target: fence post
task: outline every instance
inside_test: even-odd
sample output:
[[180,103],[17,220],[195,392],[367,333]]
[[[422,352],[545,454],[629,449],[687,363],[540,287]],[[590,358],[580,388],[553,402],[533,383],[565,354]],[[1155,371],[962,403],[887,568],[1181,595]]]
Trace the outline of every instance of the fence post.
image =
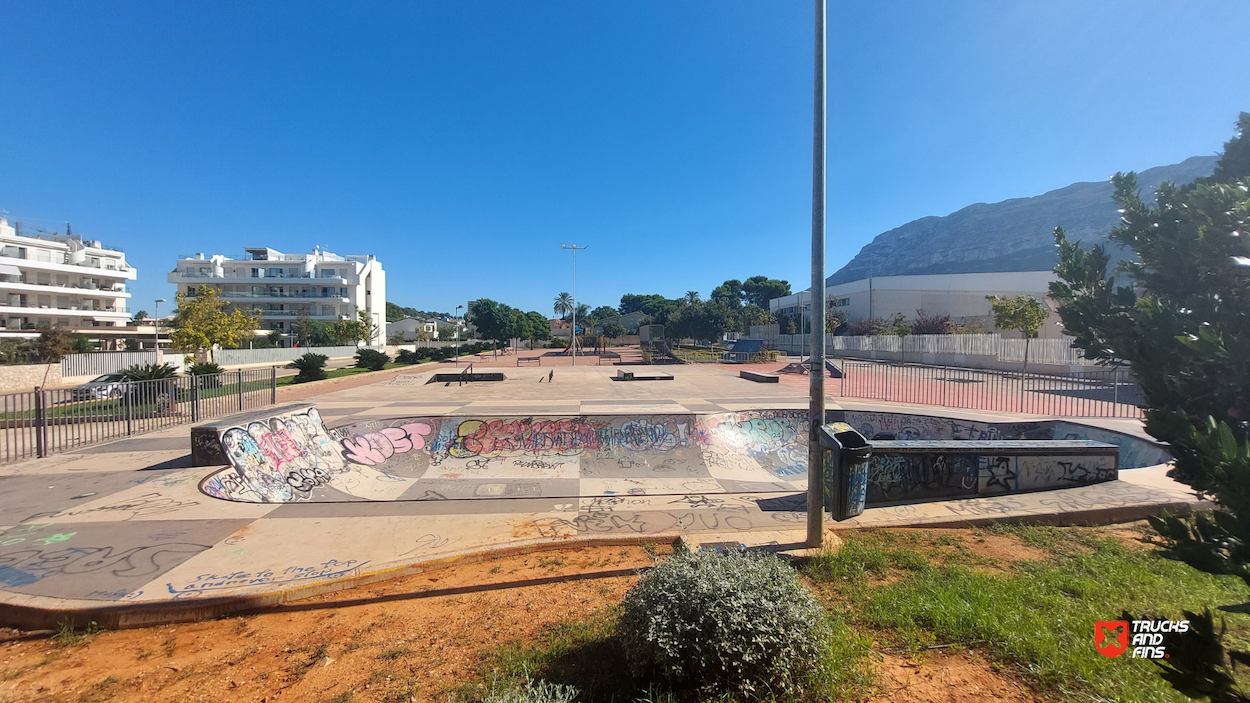
[[198,422],[200,414],[199,412],[200,388],[200,375],[196,374],[192,374],[191,379],[191,410],[192,422]]
[[947,382],[948,367],[942,366],[941,401],[941,406],[946,407]]
[[34,392],[35,427],[36,435],[36,448],[37,458],[43,458],[46,454],[45,417],[44,413],[43,392],[42,387],[35,387]]
[[128,382],[123,388],[123,392],[126,412],[126,430],[127,436],[132,436],[132,399],[134,386]]
[[1119,414],[1118,402],[1119,380],[1119,368],[1118,366],[1114,368],[1113,385],[1113,404],[1112,415],[1118,418]]
[[276,366],[272,366],[271,369],[270,383],[271,387],[271,396],[270,403],[275,406],[277,401],[276,394],[277,390],[276,383]]
[[238,384],[237,382],[238,394],[238,408],[240,412],[244,410],[244,400],[243,377],[242,368],[237,371]]

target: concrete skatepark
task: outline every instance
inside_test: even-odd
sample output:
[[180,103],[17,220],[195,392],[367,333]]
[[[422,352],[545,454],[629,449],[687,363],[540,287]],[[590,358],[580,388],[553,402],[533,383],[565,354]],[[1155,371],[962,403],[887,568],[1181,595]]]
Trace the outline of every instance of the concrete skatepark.
[[[737,370],[684,365],[665,383],[615,383],[609,367],[547,369],[509,368],[504,383],[425,384],[433,370],[401,374],[212,427],[221,454],[204,466],[193,466],[191,429],[182,427],[0,469],[0,597],[7,626],[49,627],[68,617],[118,627],[191,619],[268,606],[345,587],[516,550],[583,544],[667,540],[684,533],[697,542],[791,545],[801,542],[806,518],[806,379],[762,386],[736,378]],[[1147,439],[1134,419],[1071,420],[829,399],[830,415],[883,442],[1061,441],[1101,446],[1102,457],[1021,456],[1005,463],[987,455],[941,464],[930,454],[883,453],[869,468],[869,508],[858,518],[832,526],[966,525],[995,519],[1095,523],[1139,518],[1166,509],[1180,513],[1196,505],[1190,490],[1165,478],[1167,455]],[[206,440],[196,437],[196,456],[213,453]]]

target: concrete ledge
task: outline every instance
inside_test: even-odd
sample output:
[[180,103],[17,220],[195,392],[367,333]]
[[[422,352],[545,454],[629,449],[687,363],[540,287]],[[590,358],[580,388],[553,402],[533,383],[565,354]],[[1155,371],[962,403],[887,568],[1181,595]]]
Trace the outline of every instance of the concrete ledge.
[[741,370],[739,374],[740,378],[762,383],[779,383],[779,376],[776,374],[764,373],[746,370]]

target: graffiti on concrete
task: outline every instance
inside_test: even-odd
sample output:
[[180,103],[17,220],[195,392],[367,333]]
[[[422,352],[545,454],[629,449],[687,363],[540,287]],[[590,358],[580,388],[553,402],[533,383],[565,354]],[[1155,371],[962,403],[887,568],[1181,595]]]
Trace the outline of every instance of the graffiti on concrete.
[[1025,491],[1067,488],[1112,480],[1117,476],[1114,455],[1076,456],[1054,456],[1004,455],[942,452],[936,453],[877,454],[870,459],[868,469],[867,505],[874,505],[1003,494]]
[[200,574],[189,583],[179,586],[170,583],[166,583],[166,589],[176,600],[198,598],[208,592],[217,590],[245,588],[251,586],[269,586],[336,579],[356,574],[369,561],[330,559],[324,562],[308,566],[292,566],[279,571],[268,569],[252,572],[237,571],[223,574],[213,573]]
[[176,555],[193,555],[209,549],[210,545],[186,543],[168,543],[156,545],[140,546],[122,550],[110,546],[100,547],[82,546],[26,549],[0,554],[0,583],[10,587],[26,586],[55,575],[73,575],[104,573],[123,578],[153,576],[165,569],[170,562],[184,558]]

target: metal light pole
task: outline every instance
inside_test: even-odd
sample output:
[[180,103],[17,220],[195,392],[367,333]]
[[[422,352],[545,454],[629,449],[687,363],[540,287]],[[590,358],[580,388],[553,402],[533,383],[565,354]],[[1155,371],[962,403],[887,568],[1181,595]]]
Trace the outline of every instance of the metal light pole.
[[585,251],[589,246],[568,245],[562,244],[562,249],[573,251],[573,277],[572,296],[573,300],[572,319],[571,337],[572,359],[572,365],[576,366],[577,348],[576,325],[577,300],[576,297],[576,252],[579,250]]
[[809,547],[821,547],[823,540],[823,502],[824,469],[818,433],[824,423],[825,325],[825,252],[826,146],[825,142],[826,126],[825,106],[826,102],[826,31],[825,0],[815,0],[815,69],[814,92],[812,227],[811,296],[811,337],[809,379],[809,414],[807,524],[807,543]]
[[[455,364],[458,368],[458,340],[460,325],[456,325],[455,334]],[[455,309],[458,318],[459,316],[459,310],[465,306],[462,305],[457,305]]]
[[166,302],[168,301],[165,299],[155,299],[154,316],[154,329],[155,343],[154,347],[159,353],[159,304]]

